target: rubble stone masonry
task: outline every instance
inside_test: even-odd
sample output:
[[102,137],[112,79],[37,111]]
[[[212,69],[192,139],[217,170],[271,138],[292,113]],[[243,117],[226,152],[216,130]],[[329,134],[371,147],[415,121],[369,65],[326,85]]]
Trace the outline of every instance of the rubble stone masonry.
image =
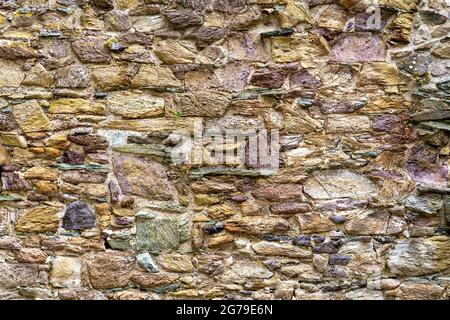
[[[281,299],[285,300],[322,299],[345,300],[372,299],[448,299],[450,295],[450,189],[449,182],[450,130],[450,42],[450,0],[0,0],[0,299]],[[172,153],[184,138],[193,136],[199,132],[279,132],[279,169],[247,161],[254,150],[246,139],[218,146],[211,137],[202,134],[182,161],[175,162]],[[226,164],[217,162],[216,154],[227,151],[245,150]],[[193,153],[200,154],[201,161],[193,161]]]

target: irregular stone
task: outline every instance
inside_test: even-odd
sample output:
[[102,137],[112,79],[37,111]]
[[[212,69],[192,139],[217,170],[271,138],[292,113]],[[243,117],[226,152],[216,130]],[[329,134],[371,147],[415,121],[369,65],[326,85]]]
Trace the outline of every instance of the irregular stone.
[[431,52],[433,55],[441,59],[450,59],[450,44],[447,42],[443,43],[441,43],[433,47],[432,51]]
[[355,133],[359,132],[370,131],[371,127],[371,123],[370,119],[366,116],[354,116],[332,115],[327,116],[327,133],[343,133],[350,132]]
[[221,220],[226,219],[238,213],[238,210],[226,204],[218,204],[207,208],[207,213],[210,218],[217,220]]
[[191,272],[195,269],[188,254],[182,254],[172,253],[170,254],[164,254],[158,257],[157,261],[162,267],[168,271],[175,272]]
[[450,242],[447,236],[438,236],[436,237],[417,239],[409,239],[401,240],[395,245],[394,249],[390,252],[387,264],[392,273],[400,275],[414,276],[431,274],[439,272],[449,268],[450,264],[449,254]]
[[297,215],[297,219],[300,225],[301,231],[305,233],[318,233],[327,232],[335,229],[335,225],[327,216],[317,212],[312,212],[308,214],[303,214]]
[[386,47],[380,37],[374,36],[370,33],[342,33],[335,41],[331,50],[331,59],[338,62],[345,63],[365,62],[380,61],[384,61],[386,58]]
[[195,61],[196,55],[196,51],[195,44],[187,41],[161,40],[156,42],[154,47],[154,51],[158,58],[166,64],[191,63]]
[[107,29],[115,31],[127,31],[132,28],[132,24],[127,12],[125,11],[117,10],[113,10],[108,12],[105,16],[105,20],[107,28]]
[[121,65],[115,66],[97,66],[92,68],[92,77],[97,87],[104,90],[113,90],[128,87],[129,85],[131,75],[129,69]]
[[39,270],[37,264],[10,263],[6,263],[2,261],[0,264],[0,283],[2,286],[2,288],[15,288],[20,287],[33,286],[37,285],[38,274]]
[[133,274],[131,280],[135,283],[141,288],[147,289],[148,288],[153,288],[168,285],[176,281],[180,276],[176,274],[166,273],[143,273],[141,274]]
[[425,166],[419,163],[411,162],[406,165],[406,168],[413,181],[414,181],[428,185],[435,186],[448,187],[448,168],[444,165],[435,165],[429,164]]
[[16,122],[24,133],[36,132],[41,131],[50,131],[53,127],[51,123],[36,100],[31,100],[31,101],[21,104],[14,105],[12,109],[12,113]]
[[279,27],[283,29],[284,28],[291,28],[302,22],[305,23],[310,24],[312,23],[310,15],[307,6],[301,3],[291,0],[286,0],[286,4],[284,10],[276,11],[276,15],[278,22]]
[[20,66],[15,63],[11,61],[0,59],[0,68],[1,70],[5,70],[7,72],[4,72],[0,73],[0,86],[5,87],[19,87],[24,79],[25,78],[25,74],[20,67]]
[[39,63],[37,63],[27,74],[24,80],[23,81],[22,85],[29,86],[37,86],[47,88],[51,87],[54,81],[53,75],[45,69],[46,68]]
[[271,208],[272,213],[276,214],[289,215],[303,213],[311,211],[311,207],[309,204],[305,203],[287,202],[288,203],[283,203],[272,205]]
[[165,102],[163,98],[155,97],[148,95],[135,94],[127,92],[116,92],[108,95],[107,106],[108,111],[120,116],[127,118],[134,118],[157,117],[162,116],[164,113]]
[[434,300],[441,299],[445,291],[444,287],[425,279],[407,281],[401,284],[397,289],[393,290],[386,291],[386,296],[399,300]]
[[6,113],[7,112],[3,113],[4,112],[0,113],[0,130],[3,131],[12,131],[17,127],[12,116],[10,112]]
[[60,217],[59,219],[59,214],[62,208],[53,206],[44,205],[40,205],[26,210],[21,216],[18,220],[15,226],[15,230],[19,232],[35,232],[39,233],[48,232],[55,232],[59,227]]
[[37,58],[39,55],[36,50],[28,46],[26,42],[13,41],[9,40],[0,40],[0,56],[5,59],[24,59]]
[[74,184],[85,183],[102,183],[107,179],[107,175],[105,173],[97,172],[91,172],[83,170],[70,170],[72,171],[67,171],[62,173],[61,175],[61,179],[66,182]]
[[14,133],[0,132],[0,143],[1,145],[25,148],[27,147],[27,143],[25,138],[22,136],[16,133]]
[[71,203],[67,206],[65,214],[63,218],[63,222],[62,227],[67,230],[80,230],[93,228],[95,225],[95,216],[93,212],[85,202],[81,201],[77,201]]
[[95,253],[92,258],[86,261],[88,274],[92,287],[96,289],[104,289],[125,287],[129,282],[132,275],[132,270],[135,263],[134,259],[130,254],[118,251],[108,250],[104,252]]
[[139,254],[136,258],[139,265],[141,266],[147,271],[151,273],[157,273],[160,271],[159,269],[153,260],[151,256],[148,252],[144,252],[144,253]]
[[74,64],[69,66],[58,69],[55,73],[55,86],[59,88],[86,88],[90,86],[91,79],[91,75],[89,71],[85,66],[81,65]]
[[431,195],[412,195],[407,198],[405,202],[405,208],[421,213],[429,215],[433,215],[437,214],[439,210],[443,207],[444,203],[441,195],[429,194]]
[[224,273],[221,277],[225,279],[267,279],[272,277],[273,273],[265,268],[259,263],[255,261],[247,260],[237,260],[232,264],[231,268]]
[[159,218],[140,216],[138,215],[136,222],[136,246],[138,250],[145,250],[151,253],[159,253],[164,251],[177,249],[181,243],[187,240],[184,233],[185,231],[181,225],[179,220],[175,218]]
[[255,72],[252,76],[250,80],[250,84],[261,87],[270,88],[278,88],[282,87],[286,78],[286,73],[282,71],[279,71],[267,69],[263,69]]
[[[147,160],[133,156],[127,156],[118,154],[114,154],[112,160],[115,173],[122,192],[133,195],[137,195],[156,200],[172,200],[174,188],[168,179],[166,168],[158,162],[150,160]],[[145,175],[141,174],[145,171]]]
[[235,218],[225,221],[225,230],[235,233],[244,233],[252,235],[258,235],[270,233],[281,232],[286,231],[290,229],[289,223],[285,219],[266,217],[258,217],[248,216],[250,217]]
[[18,262],[27,263],[45,263],[47,259],[47,254],[43,251],[37,248],[21,248],[17,254],[16,259]]
[[283,275],[289,278],[299,278],[299,280],[311,282],[310,281],[316,282],[321,280],[321,275],[310,265],[302,263],[298,263],[300,264],[284,266],[278,271]]
[[292,62],[299,61],[302,67],[307,68],[316,66],[318,59],[327,57],[330,50],[326,41],[323,37],[317,35],[307,34],[300,34],[296,35],[293,35],[289,37],[275,37],[271,38],[271,55],[273,60],[280,63]]
[[258,199],[262,199],[272,201],[300,200],[303,200],[303,194],[302,189],[303,189],[301,185],[291,184],[281,184],[277,185],[260,186],[255,190],[251,192],[253,196]]
[[397,68],[391,64],[383,62],[373,62],[364,65],[361,71],[360,84],[376,84],[386,86],[390,86],[405,85],[410,81],[407,77],[401,74]]
[[314,199],[320,199],[347,198],[363,199],[373,195],[376,191],[375,185],[365,177],[354,172],[342,169],[329,171],[317,171],[313,173],[313,176],[306,181],[304,187],[304,192]]
[[132,87],[136,88],[147,87],[153,87],[158,88],[171,87],[176,88],[181,86],[180,81],[175,77],[170,69],[166,67],[162,67],[146,65],[142,65],[139,71],[136,76],[132,79],[131,83]]
[[78,258],[58,256],[52,260],[52,267],[51,271],[50,282],[54,287],[61,288],[77,288],[81,286],[81,282],[82,266],[81,262]]
[[140,16],[134,17],[133,22],[133,27],[139,32],[147,33],[156,31],[164,28],[165,27],[165,23],[162,16],[158,15],[149,15],[147,16]]
[[62,98],[51,101],[49,107],[48,112],[52,114],[86,114],[105,115],[105,107],[102,103],[94,102],[88,100],[75,98]]
[[189,27],[201,25],[203,23],[203,19],[199,12],[193,10],[185,9],[179,10],[170,10],[163,13],[169,21],[172,26],[175,30],[183,30]]
[[300,258],[302,259],[311,257],[311,253],[309,250],[305,250],[290,244],[282,244],[271,242],[262,241],[252,245],[252,248],[257,254],[275,256],[283,256],[295,258]]
[[3,172],[1,175],[2,186],[3,190],[10,191],[16,191],[31,190],[31,185],[27,181],[23,179],[19,173],[13,172]]

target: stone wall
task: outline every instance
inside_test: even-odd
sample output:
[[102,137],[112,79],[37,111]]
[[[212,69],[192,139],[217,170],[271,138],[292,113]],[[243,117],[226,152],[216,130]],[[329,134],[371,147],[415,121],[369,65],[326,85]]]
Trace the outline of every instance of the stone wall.
[[[1,0],[0,5],[0,299],[376,299],[448,299],[450,284],[450,189],[448,179],[450,109],[448,0],[379,0],[379,12],[369,0]],[[172,132],[182,129],[192,134],[197,123],[205,130],[280,130],[280,170],[265,170],[247,163],[218,164],[210,150],[222,150],[205,137],[193,148],[203,155],[201,163],[189,159],[178,165],[171,160],[171,153],[183,137]],[[227,148],[251,151],[243,141]]]

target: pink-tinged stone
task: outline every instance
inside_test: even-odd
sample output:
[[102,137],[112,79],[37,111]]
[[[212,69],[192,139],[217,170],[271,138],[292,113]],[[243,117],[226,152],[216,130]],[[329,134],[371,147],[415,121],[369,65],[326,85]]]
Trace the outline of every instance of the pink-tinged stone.
[[433,165],[431,164],[426,166],[418,163],[413,162],[407,164],[407,170],[413,181],[424,184],[437,186],[448,187],[448,170],[447,166],[443,165]]
[[306,88],[316,88],[322,83],[307,71],[305,70],[301,70],[294,73],[290,76],[290,86],[293,88],[301,87]]
[[383,115],[374,120],[373,124],[372,125],[375,130],[378,131],[394,133],[400,133],[404,131],[402,120],[399,116],[393,115]]
[[259,70],[254,73],[251,78],[250,83],[251,85],[268,88],[280,88],[283,84],[285,80],[286,76],[285,72],[266,69],[264,70]]
[[249,75],[250,75],[252,68],[245,64],[237,63],[233,62],[226,64],[223,68],[217,69],[216,73],[223,83],[224,89],[228,91],[235,92],[243,91],[247,83]]
[[344,33],[337,38],[331,50],[331,59],[337,62],[350,63],[359,62],[386,61],[386,49],[384,44],[380,37],[369,33]]

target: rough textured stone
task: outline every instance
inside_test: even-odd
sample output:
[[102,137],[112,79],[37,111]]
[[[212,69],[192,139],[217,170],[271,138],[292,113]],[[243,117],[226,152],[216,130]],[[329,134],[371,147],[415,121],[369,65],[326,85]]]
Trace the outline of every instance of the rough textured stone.
[[52,269],[51,273],[50,282],[53,286],[60,288],[76,288],[81,286],[81,281],[82,265],[80,260],[76,258],[72,257],[64,257],[60,256],[55,258],[52,262]]
[[135,261],[133,257],[126,253],[109,250],[105,252],[96,253],[91,260],[87,260],[87,269],[91,285],[96,289],[119,288],[127,285],[132,275],[131,271],[133,268]]
[[61,207],[56,207],[50,206],[42,205],[26,210],[16,223],[15,228],[18,232],[53,232],[58,229],[60,220],[59,215],[62,209]]
[[31,132],[42,131],[48,131],[52,129],[52,125],[40,106],[35,100],[33,100],[27,103],[15,105],[12,109],[12,113],[15,120],[23,132],[27,133]]
[[[448,161],[450,156],[449,53],[448,0],[53,0],[0,0],[0,299],[121,300],[187,299],[262,300],[290,300],[309,299],[342,300],[448,299],[450,196]],[[253,144],[256,133],[262,137]]]
[[391,272],[395,274],[412,276],[432,274],[439,272],[448,268],[450,261],[448,255],[450,243],[446,236],[421,239],[411,239],[399,241],[391,252],[388,259],[388,266]]
[[305,182],[304,190],[306,194],[315,199],[328,199],[349,197],[352,198],[366,198],[372,195],[376,189],[373,183],[365,177],[353,172],[345,170],[336,170],[338,171],[318,172],[314,173],[312,178]]
[[132,93],[123,92],[125,93],[115,93],[108,96],[107,107],[108,110],[113,113],[126,118],[135,118],[156,117],[164,115],[164,106],[165,102],[163,98],[155,97],[148,95],[130,94]]
[[80,230],[87,229],[91,228],[95,226],[95,216],[93,212],[85,202],[81,201],[77,201],[69,204],[66,209],[66,211],[63,220],[62,227],[67,230]]
[[335,42],[331,50],[331,59],[332,59],[338,62],[349,63],[360,62],[383,61],[386,59],[386,49],[384,43],[380,38],[369,33],[348,33],[346,34],[342,34]]
[[[113,160],[114,170],[121,188],[122,192],[145,197],[156,200],[169,200],[173,198],[173,188],[169,182],[166,170],[164,166],[154,161],[141,159],[137,157],[115,154]],[[146,172],[146,174],[142,176],[141,172]]]

